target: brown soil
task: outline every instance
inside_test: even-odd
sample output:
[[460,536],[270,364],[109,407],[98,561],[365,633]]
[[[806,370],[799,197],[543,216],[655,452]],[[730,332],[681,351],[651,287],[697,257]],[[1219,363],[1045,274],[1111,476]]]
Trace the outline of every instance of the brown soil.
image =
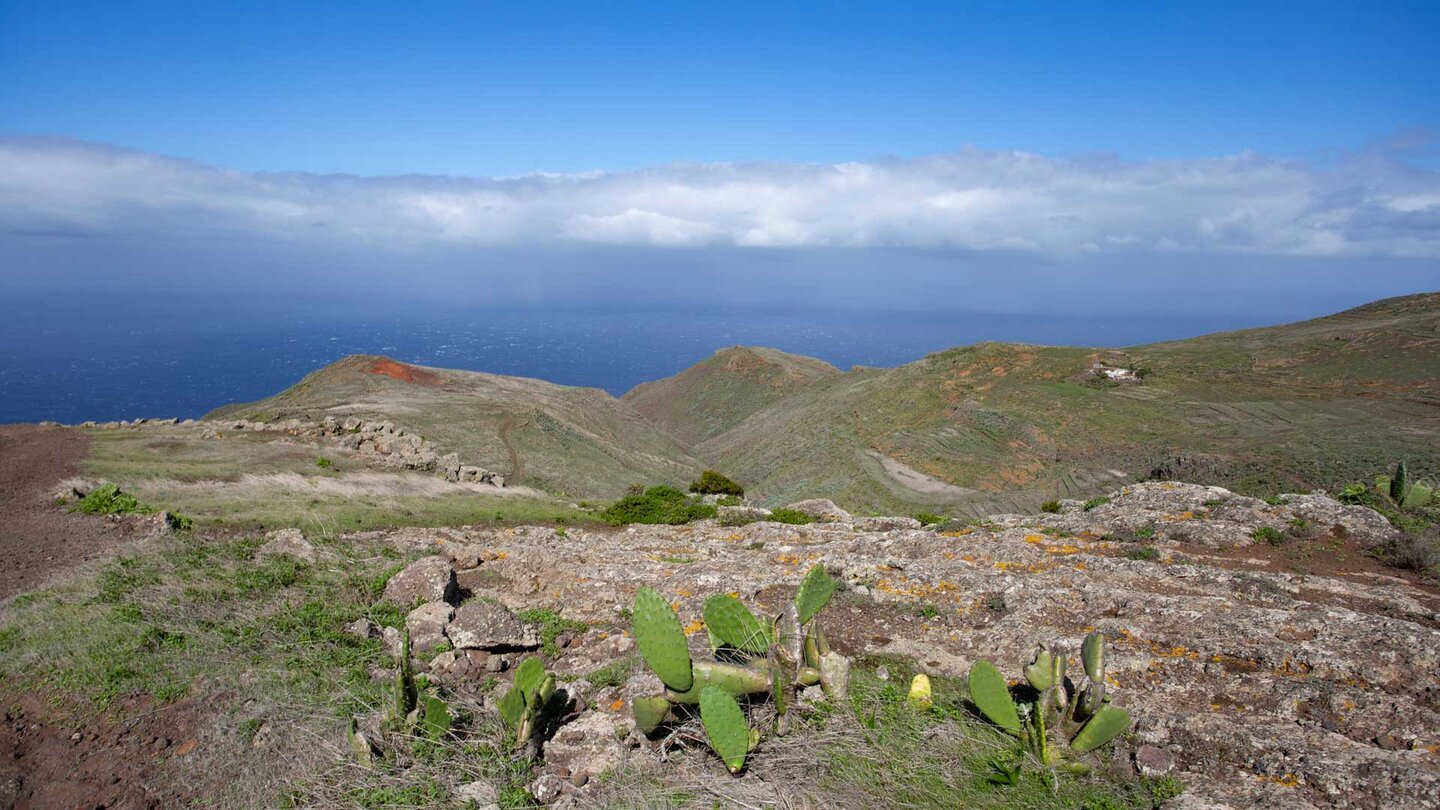
[[[187,806],[198,784],[170,785],[171,760],[192,756],[198,746],[194,734],[213,709],[204,701],[186,700],[156,708],[147,696],[126,697],[106,713],[61,695],[42,695],[0,682],[0,705],[5,713],[0,728],[0,806],[22,810],[48,808],[162,808]],[[74,566],[109,554],[147,531],[147,521],[133,517],[118,519],[67,512],[51,500],[58,483],[77,474],[90,442],[83,432],[57,427],[0,425],[0,494],[7,504],[0,514],[0,601],[39,586]]]
[[386,376],[408,383],[421,385],[425,387],[437,388],[442,387],[444,382],[443,378],[432,372],[386,358],[380,358],[372,362],[369,373]]
[[204,754],[198,735],[217,708],[211,704],[218,698],[184,700],[158,707],[146,696],[126,698],[110,711],[100,714],[88,706],[54,696],[0,689],[5,709],[0,730],[0,806],[24,810],[95,808],[176,808],[189,806],[207,784],[177,777],[185,761]]
[[6,503],[0,514],[0,594],[0,601],[41,585],[57,573],[91,559],[104,556],[136,536],[136,521],[119,521],[100,516],[67,513],[51,501],[58,483],[79,473],[78,466],[87,454],[89,439],[83,432],[64,428],[27,425],[0,426],[0,495]]

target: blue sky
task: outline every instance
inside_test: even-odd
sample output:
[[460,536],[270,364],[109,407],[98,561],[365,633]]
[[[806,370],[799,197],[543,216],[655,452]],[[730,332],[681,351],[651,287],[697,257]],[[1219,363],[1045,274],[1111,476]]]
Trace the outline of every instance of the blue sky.
[[766,304],[778,296],[805,305],[1055,312],[1318,314],[1381,297],[1440,286],[1440,3],[742,3],[16,2],[0,0],[0,293],[216,292],[342,288],[475,304]]
[[0,3],[0,133],[53,135],[126,147],[238,170],[508,176],[537,171],[627,170],[680,161],[832,162],[947,153],[969,144],[983,150],[1020,150],[1054,156],[1113,153],[1130,160],[1212,157],[1248,151],[1325,163],[1338,151],[1358,150],[1420,128],[1440,129],[1440,2],[1178,3],[621,3],[13,2]]

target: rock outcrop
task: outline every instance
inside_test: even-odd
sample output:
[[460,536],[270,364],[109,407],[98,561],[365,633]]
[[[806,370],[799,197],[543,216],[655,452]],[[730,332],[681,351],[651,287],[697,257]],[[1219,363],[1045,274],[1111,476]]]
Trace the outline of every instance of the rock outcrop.
[[[561,730],[546,751],[570,764],[544,775],[546,795],[574,791],[603,763],[642,752],[613,749],[608,740],[624,734],[623,711],[594,711],[657,688],[656,682],[589,687],[588,673],[633,653],[621,614],[641,585],[656,588],[688,615],[699,616],[706,595],[730,591],[776,611],[809,565],[822,564],[846,582],[843,615],[825,626],[834,647],[847,654],[890,654],[912,659],[931,674],[959,676],[980,656],[1017,670],[1041,640],[1074,649],[1092,628],[1107,634],[1115,698],[1137,718],[1124,767],[1179,777],[1190,789],[1175,807],[1433,807],[1440,788],[1440,595],[1374,562],[1363,552],[1393,535],[1383,517],[1319,494],[1290,496],[1270,504],[1212,488],[1165,482],[1125,487],[1088,511],[1076,503],[1056,514],[998,515],[977,525],[936,529],[865,519],[791,526],[764,521],[734,528],[714,521],[686,526],[632,526],[622,531],[588,532],[571,526],[563,543],[551,528],[432,530],[429,542],[496,601],[468,601],[445,629],[456,647],[491,646],[481,665],[455,653],[441,654],[431,672],[462,685],[506,665],[506,645],[534,639],[508,610],[561,605],[566,616],[595,625],[563,647],[552,669],[579,678],[571,683],[589,707],[584,726]],[[1285,532],[1286,541],[1315,549],[1314,571],[1296,572],[1274,562],[1275,546],[1254,536],[1262,526]],[[351,541],[424,543],[420,530],[355,534]],[[1348,554],[1361,562],[1341,571],[1329,559]],[[1157,553],[1135,555],[1143,543]]]

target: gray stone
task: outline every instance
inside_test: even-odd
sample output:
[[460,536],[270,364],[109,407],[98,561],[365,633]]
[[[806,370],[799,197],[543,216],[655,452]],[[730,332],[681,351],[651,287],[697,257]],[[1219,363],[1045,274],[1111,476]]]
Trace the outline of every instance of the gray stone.
[[852,519],[852,515],[836,505],[833,501],[826,499],[809,499],[790,504],[784,508],[801,512],[815,518],[818,522],[831,523],[849,523]]
[[572,784],[582,785],[591,778],[619,766],[625,750],[617,737],[617,729],[610,714],[600,711],[588,711],[558,729],[552,738],[544,744],[543,754],[548,771],[567,774]]
[[459,592],[454,569],[448,561],[438,556],[430,556],[415,561],[393,576],[386,585],[383,596],[385,601],[406,605],[418,602],[434,602],[441,601],[453,604],[457,601]]
[[315,558],[315,550],[305,537],[301,530],[294,528],[286,528],[273,531],[267,534],[267,541],[256,552],[256,558],[263,558],[269,556],[287,556],[307,562],[313,562]]
[[410,634],[413,653],[417,655],[430,652],[446,641],[446,626],[452,617],[454,610],[452,606],[445,602],[431,602],[420,606],[409,613],[406,620],[406,626]]
[[472,802],[475,810],[499,810],[499,793],[497,788],[489,782],[484,780],[477,780],[460,785],[455,792],[455,797],[462,802]]
[[541,644],[534,629],[523,623],[509,610],[502,605],[486,600],[473,599],[460,606],[455,612],[445,632],[455,646],[462,649],[480,649],[494,652],[537,648]]

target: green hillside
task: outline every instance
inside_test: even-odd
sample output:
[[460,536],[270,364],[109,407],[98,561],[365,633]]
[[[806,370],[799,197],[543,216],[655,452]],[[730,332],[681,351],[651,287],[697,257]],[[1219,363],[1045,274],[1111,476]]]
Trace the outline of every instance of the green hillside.
[[702,466],[686,450],[628,406],[600,389],[563,386],[533,379],[421,367],[372,356],[350,356],[313,373],[282,393],[257,402],[224,406],[206,418],[240,418],[267,421],[355,416],[370,420],[388,420],[426,437],[443,452],[457,452],[463,462],[505,473],[509,482],[575,497],[615,497],[633,482],[689,480]]
[[[1091,497],[1124,482],[1165,474],[1257,492],[1331,487],[1372,477],[1396,458],[1407,458],[1427,476],[1440,472],[1440,293],[1379,302],[1314,321],[1116,350],[985,343],[943,351],[899,368],[858,370],[801,388],[695,448],[700,457],[744,482],[753,494],[777,501],[822,494],[853,508],[886,511],[923,507],[972,514],[1031,509],[1051,497]],[[1140,383],[1116,383],[1086,375],[1096,361],[1142,372]]]
[[730,429],[757,411],[811,384],[842,373],[824,361],[765,348],[736,346],[719,350],[712,356],[672,377],[639,385],[621,398],[653,423],[687,445],[694,445]]

